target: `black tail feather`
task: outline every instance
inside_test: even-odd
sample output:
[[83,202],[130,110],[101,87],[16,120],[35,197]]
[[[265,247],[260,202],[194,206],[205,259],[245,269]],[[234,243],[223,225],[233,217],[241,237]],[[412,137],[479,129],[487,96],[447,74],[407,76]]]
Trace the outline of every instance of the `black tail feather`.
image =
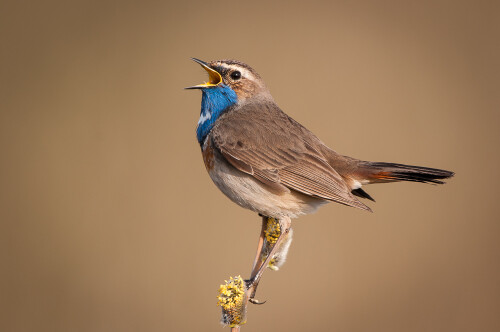
[[416,182],[438,184],[443,184],[442,179],[446,179],[452,177],[455,173],[450,171],[439,169],[425,167],[383,162],[367,162],[366,167],[367,165],[371,176],[369,177],[375,182],[409,181]]

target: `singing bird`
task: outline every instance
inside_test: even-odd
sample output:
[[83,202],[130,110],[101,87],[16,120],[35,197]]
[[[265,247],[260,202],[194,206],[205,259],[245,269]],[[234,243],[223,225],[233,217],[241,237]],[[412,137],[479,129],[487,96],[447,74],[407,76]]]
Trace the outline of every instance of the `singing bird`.
[[393,163],[365,161],[342,155],[331,149],[314,134],[282,111],[274,100],[260,75],[247,64],[234,60],[219,60],[207,62],[192,58],[208,72],[208,82],[187,88],[202,90],[201,110],[196,133],[197,139],[201,147],[204,163],[211,178],[218,188],[236,204],[265,216],[279,220],[285,234],[290,227],[291,219],[313,212],[327,202],[334,202],[368,211],[372,210],[359,199],[374,200],[362,187],[367,184],[403,181],[442,184],[441,180],[454,176],[453,172],[439,169]]

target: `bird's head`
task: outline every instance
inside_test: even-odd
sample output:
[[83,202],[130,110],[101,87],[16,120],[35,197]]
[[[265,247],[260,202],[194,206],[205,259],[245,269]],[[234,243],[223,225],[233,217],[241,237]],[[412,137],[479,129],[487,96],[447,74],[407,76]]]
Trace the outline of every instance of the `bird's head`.
[[208,82],[186,88],[189,89],[202,89],[202,98],[200,116],[197,128],[197,137],[198,141],[201,146],[217,120],[223,113],[242,105],[248,101],[269,100],[273,100],[260,76],[249,66],[241,62],[234,60],[219,60],[206,62],[193,58],[193,60],[202,66],[207,72],[209,76]]
[[215,60],[208,63],[195,58],[191,59],[201,65],[207,72],[209,76],[208,82],[186,88],[189,89],[201,89],[208,93],[210,89],[217,89],[228,88],[236,93],[239,104],[252,97],[261,98],[271,98],[271,97],[262,79],[256,71],[246,64],[236,60]]

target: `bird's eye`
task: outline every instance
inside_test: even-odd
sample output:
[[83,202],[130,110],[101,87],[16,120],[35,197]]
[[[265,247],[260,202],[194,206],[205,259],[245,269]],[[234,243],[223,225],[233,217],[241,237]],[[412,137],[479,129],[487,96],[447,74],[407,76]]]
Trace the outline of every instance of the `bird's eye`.
[[237,71],[235,71],[231,73],[230,76],[233,80],[239,80],[241,77],[241,72]]

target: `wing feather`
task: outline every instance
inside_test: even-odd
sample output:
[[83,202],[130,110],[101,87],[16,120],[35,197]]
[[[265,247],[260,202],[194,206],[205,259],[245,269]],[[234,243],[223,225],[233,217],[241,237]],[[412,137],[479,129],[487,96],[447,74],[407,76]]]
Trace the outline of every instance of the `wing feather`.
[[369,208],[352,195],[351,190],[340,175],[328,162],[324,155],[320,151],[324,149],[314,147],[322,143],[316,136],[284,113],[273,103],[260,103],[256,105],[248,104],[225,114],[217,121],[209,136],[214,145],[231,164],[241,171],[253,176],[258,180],[276,189],[286,188],[300,192],[307,195],[371,211]]

